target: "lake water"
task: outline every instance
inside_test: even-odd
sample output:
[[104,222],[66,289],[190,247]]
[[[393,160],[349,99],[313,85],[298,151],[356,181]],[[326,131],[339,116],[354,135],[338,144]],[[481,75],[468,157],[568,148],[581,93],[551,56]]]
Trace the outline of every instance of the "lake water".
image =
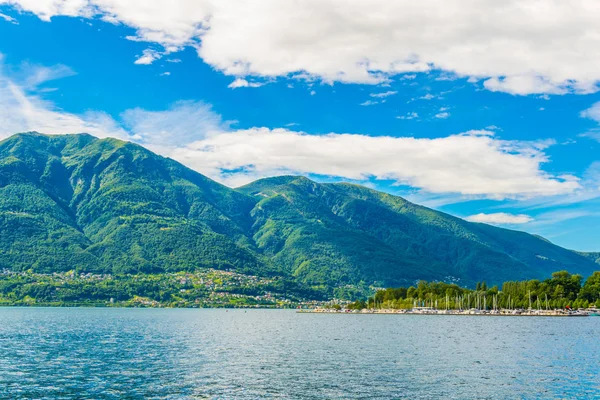
[[192,398],[239,399],[291,398],[295,399],[352,398],[372,399],[411,398],[600,398],[600,318],[556,318],[437,316],[297,314],[293,311],[276,310],[110,309],[0,308],[0,398],[86,398],[101,399]]

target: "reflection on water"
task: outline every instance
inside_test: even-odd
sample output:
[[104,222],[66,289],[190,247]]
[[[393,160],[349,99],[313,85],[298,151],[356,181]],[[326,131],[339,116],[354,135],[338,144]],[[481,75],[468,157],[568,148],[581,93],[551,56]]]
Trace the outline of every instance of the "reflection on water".
[[272,310],[60,309],[0,308],[0,398],[249,398],[365,398],[589,398],[600,397],[600,318],[534,318],[368,315],[335,315],[297,314],[292,311]]

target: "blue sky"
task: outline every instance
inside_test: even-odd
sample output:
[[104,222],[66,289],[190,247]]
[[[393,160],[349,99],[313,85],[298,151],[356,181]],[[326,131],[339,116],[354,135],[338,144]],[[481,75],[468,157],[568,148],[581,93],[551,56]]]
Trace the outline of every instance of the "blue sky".
[[88,132],[101,137],[111,136],[134,141],[233,187],[263,177],[287,173],[305,175],[320,181],[350,181],[368,185],[457,216],[539,234],[565,247],[585,251],[600,251],[600,71],[598,10],[586,3],[537,9],[528,2],[508,2],[498,5],[464,1],[384,2],[343,4],[335,0],[285,4],[272,0],[250,5],[240,1],[162,1],[72,0],[0,1],[0,137],[27,130],[54,133]]

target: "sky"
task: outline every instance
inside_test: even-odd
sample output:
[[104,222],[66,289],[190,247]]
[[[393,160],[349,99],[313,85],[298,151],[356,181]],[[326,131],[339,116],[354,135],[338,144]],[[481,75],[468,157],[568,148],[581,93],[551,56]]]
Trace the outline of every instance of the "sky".
[[35,131],[49,134],[84,133],[133,141],[234,188],[263,177],[287,174],[304,175],[321,182],[349,181],[404,197],[409,200],[465,219],[535,233],[569,249],[600,252],[600,23],[600,7],[596,1],[508,0],[501,2],[470,0],[306,0],[302,2],[215,0],[0,0],[0,140],[18,132]]

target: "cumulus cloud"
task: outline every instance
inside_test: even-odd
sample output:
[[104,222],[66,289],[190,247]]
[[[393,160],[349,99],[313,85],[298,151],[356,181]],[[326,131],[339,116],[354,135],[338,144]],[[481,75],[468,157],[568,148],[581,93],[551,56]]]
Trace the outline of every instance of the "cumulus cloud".
[[253,128],[220,133],[189,144],[182,148],[174,149],[173,156],[196,169],[215,177],[225,171],[243,171],[235,177],[249,180],[261,176],[270,176],[286,173],[315,174],[340,177],[355,180],[365,180],[370,178],[391,180],[435,193],[457,193],[498,198],[541,196],[572,192],[580,187],[576,178],[568,176],[556,177],[543,171],[540,166],[548,159],[542,151],[548,144],[506,141],[494,138],[490,132],[470,132],[437,139],[420,139],[408,137],[374,137],[363,135],[333,133],[322,135],[313,135],[282,129]]
[[489,90],[492,91],[504,92],[516,95],[522,95],[543,93],[548,94],[563,94],[568,92],[570,83],[558,84],[543,77],[529,74],[524,75],[517,75],[500,78],[496,77],[491,78],[484,81],[484,87]]
[[37,15],[46,22],[58,15],[102,18],[122,23],[136,30],[135,40],[161,44],[168,53],[192,45],[203,60],[219,71],[232,76],[290,77],[297,76],[325,81],[376,84],[385,82],[393,77],[439,69],[446,76],[469,77],[471,82],[482,82],[485,89],[521,95],[536,93],[542,94],[585,93],[597,91],[600,78],[600,53],[596,51],[600,44],[600,9],[594,1],[542,2],[531,0],[510,0],[499,2],[471,0],[374,0],[369,2],[334,0],[308,0],[300,2],[282,2],[278,0],[265,0],[258,3],[239,0],[156,0],[151,2],[140,0],[0,0]]
[[502,225],[508,225],[525,224],[533,221],[535,219],[530,216],[525,214],[494,213],[488,214],[480,213],[464,218],[468,221],[482,223]]

